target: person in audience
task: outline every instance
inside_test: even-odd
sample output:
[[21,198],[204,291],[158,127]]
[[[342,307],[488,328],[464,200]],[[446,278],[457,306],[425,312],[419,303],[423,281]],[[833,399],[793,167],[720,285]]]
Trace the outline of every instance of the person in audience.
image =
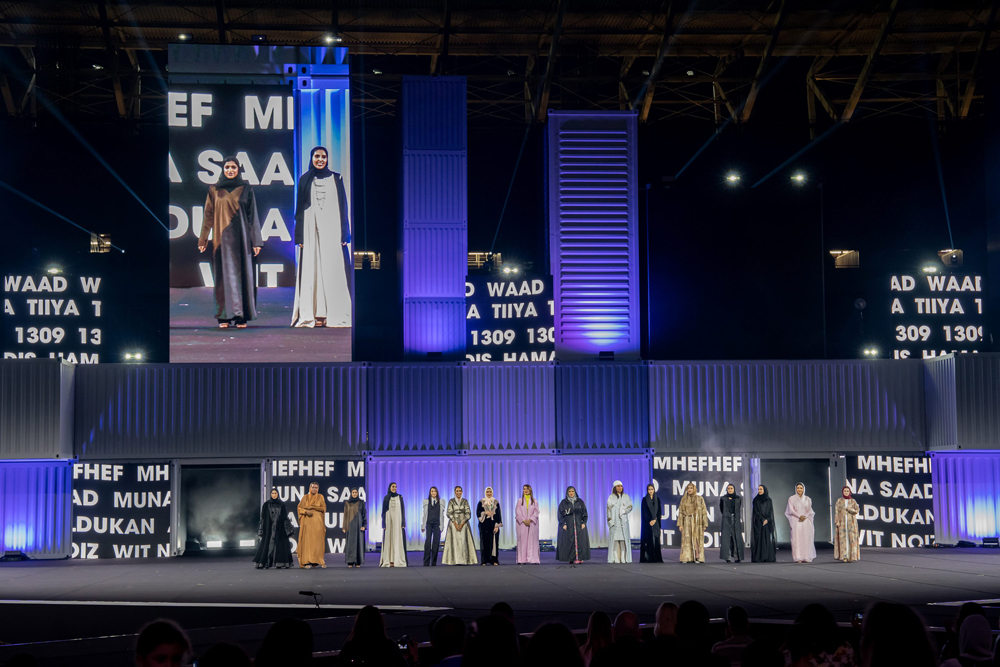
[[174,667],[187,664],[187,659],[191,651],[191,643],[185,632],[175,622],[165,619],[158,619],[143,626],[138,635],[135,650],[135,667]]
[[443,615],[434,622],[431,633],[431,644],[438,662],[434,663],[439,667],[460,667],[462,662],[462,654],[465,646],[466,630],[464,620],[452,615]]
[[358,612],[353,628],[341,650],[337,664],[340,666],[405,667],[405,660],[395,641],[391,640],[387,635],[382,614],[375,606],[367,605]]
[[515,507],[516,529],[516,564],[540,564],[539,545],[539,516],[540,512],[538,502],[534,496],[531,485],[525,484],[522,490],[522,497],[518,499]]
[[708,525],[708,513],[704,498],[697,493],[697,488],[694,483],[689,483],[678,507],[677,526],[681,534],[680,563],[705,563],[704,546],[704,535]]
[[613,485],[613,490],[607,501],[607,519],[609,530],[608,563],[632,563],[629,516],[633,508],[632,502],[628,494],[624,493],[622,481],[616,480]]
[[344,503],[343,524],[346,534],[345,559],[349,568],[359,568],[364,562],[364,556],[366,548],[367,510],[365,501],[360,499],[358,487],[352,487],[350,498]]
[[676,627],[678,606],[670,602],[664,602],[659,605],[656,612],[655,618],[653,647],[657,655],[662,656],[673,655],[676,650],[678,641],[676,633]]
[[577,494],[575,487],[569,486],[566,491],[565,497],[560,503],[558,510],[559,525],[557,543],[557,560],[565,562],[579,563],[590,559],[590,550],[589,533],[587,526],[589,519],[587,507],[584,502]]
[[641,506],[640,563],[663,563],[662,552],[660,522],[662,514],[662,503],[655,493],[655,488],[653,484],[648,484]]
[[770,640],[762,639],[758,639],[751,642],[744,650],[740,659],[741,667],[786,667],[785,658],[777,644]]
[[508,619],[512,622],[514,621],[514,611],[511,605],[502,601],[494,604],[490,610],[490,614],[500,615]]
[[481,557],[481,564],[485,566],[489,564],[499,565],[498,553],[499,531],[502,526],[502,518],[499,500],[495,498],[493,488],[489,486],[485,490],[484,496],[477,505],[477,517],[479,522]]
[[290,568],[292,564],[291,546],[288,538],[292,535],[294,531],[289,518],[289,513],[285,505],[280,499],[277,489],[271,488],[270,499],[264,503],[261,509],[257,536],[259,540],[258,546],[253,561],[257,569],[267,569],[273,566],[279,568]]
[[747,611],[742,606],[731,606],[727,612],[727,639],[715,644],[712,649],[712,653],[727,659],[733,667],[740,667],[743,650],[753,641],[749,635],[749,621]]
[[720,557],[728,563],[734,561],[738,563],[744,561],[744,532],[742,508],[742,497],[735,492],[734,484],[729,484],[725,495],[720,498],[719,505],[722,522]]
[[906,605],[883,602],[878,602],[869,607],[864,616],[860,641],[861,667],[934,667],[937,663],[929,635],[920,617]]
[[437,564],[441,533],[447,522],[444,505],[440,497],[437,486],[431,486],[427,498],[423,500],[422,507],[421,532],[425,533],[423,566],[436,566]]
[[254,660],[254,667],[307,667],[312,664],[313,642],[313,633],[308,623],[303,620],[294,618],[285,618],[274,623],[266,634]]
[[581,648],[581,653],[586,667],[590,666],[595,655],[612,644],[614,639],[612,622],[608,614],[602,611],[594,611],[589,618],[587,632],[587,641]]
[[251,661],[244,650],[237,645],[229,643],[219,643],[210,648],[197,662],[197,667],[252,667]]
[[522,667],[584,667],[584,661],[574,634],[564,625],[560,623],[547,623],[538,628],[526,645],[521,663]]
[[518,638],[513,622],[505,617],[495,613],[476,620],[468,637],[463,655],[462,667],[510,667],[519,663],[520,657]]
[[299,523],[299,535],[297,552],[301,569],[310,569],[317,566],[322,568],[326,567],[324,558],[326,539],[325,514],[327,509],[324,497],[319,492],[319,484],[314,482],[309,485],[309,493],[304,495],[300,500],[297,507],[297,512]]
[[752,531],[751,558],[752,562],[776,562],[776,529],[772,501],[769,496],[766,486],[759,484],[757,493],[752,502]]
[[712,644],[711,640],[710,617],[708,610],[704,605],[696,601],[686,601],[678,608],[676,628],[678,640],[675,652],[671,655],[661,656],[674,665],[697,665],[701,667],[729,667],[730,663],[727,659],[712,654],[711,650]]
[[954,621],[947,629],[947,634],[943,643],[939,659],[941,663],[953,658],[957,658],[959,654],[959,632],[962,625],[967,618],[974,615],[986,616],[985,610],[979,603],[973,602],[966,602],[961,605]]
[[628,665],[643,665],[648,664],[652,661],[653,653],[647,645],[642,641],[640,624],[637,615],[630,611],[623,611],[616,617],[613,628],[614,641],[611,646],[605,648],[598,652],[590,663],[591,667],[622,667]]
[[815,513],[812,508],[812,501],[805,493],[804,483],[797,483],[795,489],[795,493],[788,498],[785,514],[789,521],[791,533],[790,537],[793,560],[797,563],[811,563],[816,556],[814,540],[814,519]]
[[825,666],[853,666],[857,664],[854,650],[850,644],[844,640],[832,614],[827,608],[819,604],[810,604],[805,607],[796,618],[794,625],[802,629],[798,634],[801,639],[801,648],[810,661],[810,665],[818,667]]
[[469,501],[463,497],[463,488],[457,485],[454,489],[454,497],[449,500],[446,512],[448,520],[448,531],[443,551],[442,563],[446,565],[474,565],[478,562],[473,535],[469,523],[472,517],[472,513]]
[[994,664],[993,641],[989,623],[984,616],[972,615],[964,620],[959,630],[959,639],[958,644],[959,652],[957,657],[949,659],[941,663],[941,667],[990,667]]
[[406,524],[404,499],[397,491],[397,484],[393,482],[389,486],[386,494],[383,499],[381,514],[383,533],[383,538],[380,562],[380,567],[407,567],[406,540],[405,532]]
[[859,532],[857,518],[860,509],[858,503],[852,496],[850,487],[844,486],[842,490],[842,497],[837,500],[835,506],[834,537],[834,559],[846,562],[853,562],[859,560]]

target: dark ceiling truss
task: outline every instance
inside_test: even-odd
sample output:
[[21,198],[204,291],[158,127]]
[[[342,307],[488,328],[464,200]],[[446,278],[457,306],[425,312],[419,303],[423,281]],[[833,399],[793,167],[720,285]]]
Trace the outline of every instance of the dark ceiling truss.
[[0,2],[0,117],[34,118],[41,103],[89,117],[150,123],[161,122],[165,107],[165,48],[184,32],[196,43],[249,43],[253,35],[264,34],[274,43],[322,45],[330,35],[352,51],[355,115],[373,117],[394,115],[403,74],[466,75],[470,121],[543,122],[549,108],[635,109],[644,123],[691,116],[715,123],[745,123],[758,116],[774,71],[790,58],[806,63],[806,111],[814,137],[818,126],[887,114],[922,116],[929,112],[942,121],[981,114],[977,84],[986,52],[1000,44],[995,27],[997,0],[865,0],[838,4],[842,9],[830,12],[811,0],[516,0],[489,3],[479,0],[381,0],[377,3],[307,0],[91,1],[43,0],[35,2]]

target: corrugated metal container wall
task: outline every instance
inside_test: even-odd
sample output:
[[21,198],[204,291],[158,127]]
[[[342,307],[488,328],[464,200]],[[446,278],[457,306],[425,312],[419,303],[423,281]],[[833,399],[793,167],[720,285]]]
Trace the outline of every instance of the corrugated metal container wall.
[[955,381],[957,428],[957,445],[963,449],[1000,449],[1000,355],[992,354],[967,355],[955,356]]
[[921,361],[880,361],[650,362],[650,392],[651,440],[658,450],[724,451],[756,454],[764,452],[890,450],[920,451],[926,449],[923,390],[923,367]]
[[[500,548],[512,548],[516,545],[514,514],[516,501],[521,496],[523,484],[531,484],[540,507],[539,527],[540,539],[556,539],[557,509],[567,487],[573,484],[588,507],[590,519],[588,523],[591,546],[607,547],[606,503],[614,481],[620,480],[633,501],[634,509],[630,517],[631,537],[639,539],[640,508],[638,504],[651,477],[651,458],[647,454],[484,457],[373,457],[369,464],[368,477],[369,541],[382,541],[381,511],[382,499],[392,481],[397,483],[399,492],[405,495],[408,549],[422,549],[423,537],[420,532],[422,503],[432,485],[437,486],[446,503],[453,495],[455,485],[461,485],[473,513],[487,486],[492,486],[500,502],[503,521]],[[478,530],[473,520],[473,532],[476,544],[480,544]],[[513,557],[501,557],[506,562]]]
[[564,449],[636,449],[649,447],[648,394],[648,367],[646,363],[619,363],[609,362],[598,364],[557,364],[555,368],[556,412],[556,437],[558,447]]
[[[456,256],[467,257],[467,233],[464,227],[457,231],[453,228],[439,227],[419,227],[406,230],[406,256],[403,263],[403,272],[404,297],[409,299],[415,295],[425,301],[436,298],[446,298],[457,299],[456,290],[463,290],[467,271],[467,261],[460,263],[453,261]],[[464,326],[464,308],[460,322]],[[418,261],[407,261],[412,257],[416,257]],[[432,266],[437,266],[437,270],[428,270]]]
[[462,395],[463,409],[463,447],[473,450],[527,450],[550,449],[555,446],[555,370],[552,364],[484,364],[466,364],[462,369],[463,383]]
[[0,360],[0,459],[26,459],[73,458],[73,401],[75,365],[55,360]]
[[368,410],[368,447],[373,451],[423,451],[456,450],[460,448],[461,436],[462,384],[461,369],[458,364],[374,364],[370,367]]
[[35,559],[53,559],[70,557],[72,550],[72,464],[67,461],[47,462],[0,462],[0,551],[20,551]]
[[996,537],[1000,532],[1000,452],[955,453],[933,452],[932,478],[934,491],[935,541],[940,544],[953,544],[961,540],[981,542],[983,537]]
[[928,449],[954,449],[958,444],[957,407],[956,398],[956,369],[955,356],[950,354],[924,361],[925,418],[927,434]]
[[79,459],[310,455],[317,454],[359,453],[364,444],[367,369],[364,364],[309,365],[305,364],[260,365],[225,364],[213,365],[136,365],[104,364],[78,367],[76,438]]
[[[404,155],[404,225],[446,225],[452,232],[465,230],[467,207],[467,156],[465,150],[407,151]],[[431,266],[429,259],[426,265]]]
[[440,352],[444,359],[458,359],[464,356],[466,335],[465,324],[465,297],[459,297],[451,299],[437,298],[430,299],[416,298],[408,298],[404,300],[404,330],[403,334],[404,350],[407,356],[414,359],[427,358],[428,353]]
[[467,141],[466,77],[447,77],[403,76],[401,91],[401,119],[404,150],[465,150]]

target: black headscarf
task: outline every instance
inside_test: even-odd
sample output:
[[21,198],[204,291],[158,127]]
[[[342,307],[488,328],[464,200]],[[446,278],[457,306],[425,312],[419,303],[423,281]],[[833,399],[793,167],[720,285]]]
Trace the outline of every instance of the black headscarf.
[[280,498],[280,493],[278,498],[271,498],[270,493],[278,490],[276,488],[272,488],[269,492],[267,502],[268,504],[277,505],[283,504]]
[[[727,488],[726,497],[730,500],[734,500],[737,494],[735,492],[735,485],[731,484],[727,484]],[[734,492],[729,494],[728,489],[729,486],[733,486],[734,490]]]
[[399,494],[391,491],[391,486],[396,483],[390,483],[388,487],[387,493],[387,497],[392,498],[396,498]]
[[[565,493],[565,499],[575,504],[579,499],[579,494],[574,486],[568,486]],[[569,491],[571,488],[574,492],[574,496],[571,498],[569,495]]]
[[[222,163],[223,169],[215,186],[229,190],[242,186],[246,186],[247,182],[242,178],[242,167],[235,156],[226,156]],[[232,162],[236,163],[238,168],[236,177],[231,179],[227,178],[224,172],[224,167],[227,162]]]
[[[647,486],[646,492],[644,495],[644,501],[647,508],[652,516],[656,516],[657,512],[657,499],[655,491],[655,487],[651,484]],[[654,493],[652,497],[650,497],[649,492],[650,485],[654,487]]]
[[754,495],[753,502],[752,500],[753,505],[762,505],[765,503],[770,501],[769,494],[766,486],[760,485],[764,490],[764,495],[758,494]]
[[348,498],[346,502],[351,503],[356,503],[360,501],[360,495],[356,499],[353,495],[354,491],[359,491],[359,487],[350,487],[350,491],[352,492],[352,495]]
[[[322,146],[316,146],[310,152],[308,168],[302,175],[299,180],[296,207],[296,219],[298,222],[298,216],[309,207],[312,182],[317,178],[321,179],[333,176],[334,172],[329,167],[329,159],[330,155],[329,150]],[[322,169],[317,169],[313,164],[313,157],[318,150],[324,151],[327,156],[327,165]]]

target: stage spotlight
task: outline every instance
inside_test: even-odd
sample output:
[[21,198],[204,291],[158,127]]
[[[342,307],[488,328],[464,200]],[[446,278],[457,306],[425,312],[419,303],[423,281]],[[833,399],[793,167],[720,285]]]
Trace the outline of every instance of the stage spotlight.
[[649,70],[642,70],[641,73],[644,76],[649,76],[650,73]]
[[687,70],[687,73],[686,71],[687,76],[692,77],[696,74],[695,73],[693,70]]
[[63,272],[61,268],[56,266],[53,266],[47,269],[47,273],[51,275],[57,275]]
[[741,179],[741,177],[738,173],[734,172],[729,172],[725,178],[728,184],[735,185],[739,183]]
[[239,543],[240,547],[256,547],[256,540],[252,539],[241,539]]
[[338,36],[332,34],[328,34],[324,36],[324,42],[327,44],[339,43],[342,42],[342,38]]
[[126,352],[124,356],[125,360],[129,362],[142,362],[144,357],[143,352]]
[[863,350],[863,356],[871,358],[876,358],[878,355],[878,349],[873,347],[871,348],[867,348]]
[[193,38],[191,34],[187,33],[180,33],[177,37],[179,41],[188,41],[192,39]]
[[516,75],[516,73],[513,69],[509,69],[506,71],[507,75],[507,76],[512,77]]
[[222,548],[223,544],[222,540],[208,540],[206,543],[206,548]]
[[251,43],[267,43],[267,34],[255,34],[251,36]]
[[923,267],[923,272],[928,273],[936,273],[938,269],[937,268],[936,266],[932,265],[928,265]]
[[963,266],[964,252],[960,249],[947,249],[938,251],[938,255],[944,265],[951,268],[954,268]]
[[801,172],[797,172],[791,176],[791,180],[794,184],[798,185],[802,185],[807,181],[805,174]]
[[383,73],[384,72],[380,69],[373,69],[372,72],[375,75],[382,75]]
[[98,70],[103,70],[104,68],[104,66],[99,64],[93,64],[92,67],[93,69]]

